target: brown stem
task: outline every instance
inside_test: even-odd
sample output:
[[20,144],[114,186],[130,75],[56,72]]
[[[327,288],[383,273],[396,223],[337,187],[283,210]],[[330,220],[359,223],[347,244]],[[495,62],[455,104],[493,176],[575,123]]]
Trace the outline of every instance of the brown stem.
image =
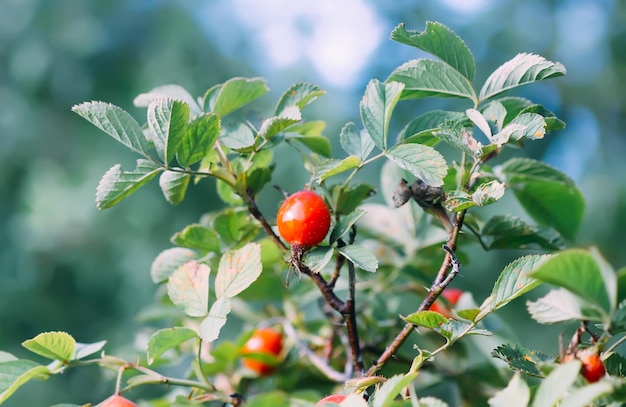
[[[416,326],[409,323],[401,330],[365,374],[367,376],[372,376],[383,367],[405,341],[413,331]],[[434,281],[428,294],[419,307],[418,311],[428,310],[433,303],[445,288],[442,284],[445,281],[449,283],[446,279],[447,271],[452,264],[453,258],[452,253],[446,250],[446,254],[436,278]],[[465,211],[460,211],[457,214],[453,228],[446,244],[452,252],[455,250],[458,237],[464,221]]]
[[361,375],[364,370],[359,340],[355,307],[355,268],[353,262],[348,262],[349,284],[348,298],[346,300],[342,315],[343,315],[347,328],[350,347],[353,356],[354,372],[357,377]]
[[301,263],[298,265],[294,265],[300,272],[310,277],[317,286],[325,300],[333,309],[342,314],[345,308],[345,303],[336,295],[332,289],[320,273],[314,273],[305,265]]
[[275,233],[259,209],[254,198],[252,191],[249,188],[246,195],[248,196],[243,197],[248,207],[250,213],[262,226],[267,234],[283,251],[287,251],[289,249],[286,245]]

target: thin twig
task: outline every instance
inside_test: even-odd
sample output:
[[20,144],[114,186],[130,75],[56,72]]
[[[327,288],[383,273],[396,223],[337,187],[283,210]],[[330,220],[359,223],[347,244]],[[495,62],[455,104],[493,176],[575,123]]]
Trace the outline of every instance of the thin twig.
[[353,262],[348,262],[349,289],[348,293],[348,297],[346,300],[343,314],[347,328],[350,347],[350,350],[353,356],[354,370],[355,374],[358,376],[363,372],[364,368],[360,348],[355,307],[355,268]]
[[[437,276],[432,285],[427,296],[419,306],[418,311],[428,310],[433,303],[444,289],[443,282],[446,281],[447,271],[452,264],[453,258],[451,254],[455,250],[458,237],[464,221],[465,211],[461,211],[457,213],[452,231],[446,243],[446,254]],[[405,341],[413,331],[416,326],[412,324],[408,323],[404,327],[396,336],[365,374],[367,376],[372,376],[383,367]]]
[[269,224],[259,209],[257,205],[252,191],[248,189],[246,198],[244,197],[250,213],[262,226],[267,234],[283,251],[287,251],[289,249],[284,242],[278,237]]

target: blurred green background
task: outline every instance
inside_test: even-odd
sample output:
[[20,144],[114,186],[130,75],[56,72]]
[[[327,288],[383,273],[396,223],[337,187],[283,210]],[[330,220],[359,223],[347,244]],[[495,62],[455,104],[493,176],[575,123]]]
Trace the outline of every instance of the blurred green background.
[[[260,105],[271,109],[278,95],[293,82],[312,81],[329,92],[306,112],[309,118],[327,120],[327,135],[336,144],[339,129],[348,121],[359,122],[358,102],[370,77],[384,79],[398,64],[423,55],[415,49],[388,40],[389,32],[401,21],[410,29],[423,30],[426,21],[440,21],[464,38],[478,62],[476,83],[481,83],[494,68],[520,52],[535,52],[567,66],[568,76],[521,88],[515,93],[543,104],[568,123],[567,129],[527,148],[529,154],[557,166],[577,181],[588,200],[587,216],[574,246],[597,245],[614,266],[626,265],[621,233],[626,227],[625,153],[624,130],[626,121],[626,3],[619,0],[445,0],[408,1],[324,0],[313,2],[234,0],[194,1],[121,0],[0,0],[0,349],[26,357],[19,343],[45,330],[67,330],[83,343],[107,339],[109,351],[131,346],[138,325],[134,315],[151,301],[155,290],[148,273],[152,259],[170,245],[168,237],[219,203],[209,181],[192,188],[185,202],[175,208],[165,202],[155,182],[115,208],[99,213],[94,204],[95,187],[106,170],[118,162],[128,165],[135,159],[126,149],[70,111],[71,105],[90,100],[108,101],[129,110],[141,122],[146,114],[132,105],[133,96],[162,84],[178,83],[197,95],[233,76],[264,76],[273,92]],[[72,373],[20,389],[6,406],[41,406],[64,402],[96,402],[112,391],[112,382],[102,381],[98,368]],[[521,252],[491,253],[465,267],[459,285],[473,291],[480,302],[492,288],[472,276],[486,274],[492,282],[502,266]],[[510,312],[518,317],[521,340],[553,352],[556,343],[542,344],[545,330],[526,317],[522,300]],[[393,120],[398,128],[421,110],[443,107],[466,108],[459,100],[403,102]],[[300,166],[297,155],[283,156],[273,182],[295,189],[308,178],[287,178]],[[281,197],[268,193],[261,207],[271,215]],[[506,200],[493,208],[501,213],[514,210]]]

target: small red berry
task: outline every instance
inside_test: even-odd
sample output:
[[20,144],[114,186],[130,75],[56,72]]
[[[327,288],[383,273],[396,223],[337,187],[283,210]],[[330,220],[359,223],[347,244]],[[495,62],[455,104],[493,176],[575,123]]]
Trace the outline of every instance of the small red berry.
[[108,398],[99,405],[101,407],[137,407],[137,405],[133,402],[119,395],[114,395]]
[[316,407],[319,407],[324,406],[325,403],[334,403],[339,404],[344,401],[347,396],[348,395],[342,394],[332,394],[321,399],[316,405]]
[[442,299],[437,299],[431,306],[429,310],[440,313],[442,315],[447,318],[451,318],[452,314],[451,307],[455,306],[463,293],[462,290],[455,288],[447,288],[440,294],[448,303],[443,303]]
[[587,348],[589,349],[582,350],[577,353],[577,357],[582,363],[581,371],[581,375],[590,383],[594,383],[598,381],[605,376],[606,370],[604,365],[598,353],[592,348]]
[[314,246],[323,241],[330,227],[331,217],[330,211],[323,198],[311,191],[307,190],[302,190],[287,197],[278,210],[277,219],[278,231],[283,238],[292,245],[308,247]]
[[[279,356],[282,350],[282,336],[280,333],[268,328],[257,329],[250,338],[244,345],[241,351],[242,355],[253,353],[263,353],[275,356]],[[261,375],[266,375],[271,374],[274,370],[274,366],[262,362],[262,361],[251,358],[243,357],[243,365],[249,369]]]

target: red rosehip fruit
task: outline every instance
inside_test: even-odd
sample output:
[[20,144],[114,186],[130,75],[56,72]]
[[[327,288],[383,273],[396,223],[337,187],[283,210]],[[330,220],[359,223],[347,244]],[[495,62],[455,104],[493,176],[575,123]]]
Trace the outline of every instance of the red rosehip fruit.
[[459,299],[463,293],[463,291],[459,289],[455,288],[446,288],[441,294],[445,302],[438,298],[431,306],[429,310],[439,313],[448,319],[453,317],[451,308],[458,303]]
[[108,398],[99,405],[101,407],[137,407],[137,405],[133,402],[119,395],[114,395]]
[[311,191],[307,190],[302,190],[287,197],[280,207],[277,214],[277,224],[280,235],[289,243],[294,246],[312,247],[323,241],[330,227],[331,217],[330,211],[323,198]]
[[347,396],[348,395],[342,394],[332,394],[321,399],[316,405],[316,407],[320,407],[324,406],[325,403],[334,403],[339,404],[344,401]]
[[577,353],[577,357],[582,363],[581,374],[589,383],[593,383],[597,382],[606,375],[606,369],[601,359],[599,354],[592,348],[588,348],[580,351]]
[[[283,345],[283,339],[280,333],[268,328],[263,328],[255,331],[242,348],[241,353],[243,355],[254,353],[259,354],[268,354],[276,357],[280,355]],[[266,375],[270,374],[274,371],[275,367],[256,359],[251,358],[247,358],[244,356],[242,360],[244,366],[260,375]]]

